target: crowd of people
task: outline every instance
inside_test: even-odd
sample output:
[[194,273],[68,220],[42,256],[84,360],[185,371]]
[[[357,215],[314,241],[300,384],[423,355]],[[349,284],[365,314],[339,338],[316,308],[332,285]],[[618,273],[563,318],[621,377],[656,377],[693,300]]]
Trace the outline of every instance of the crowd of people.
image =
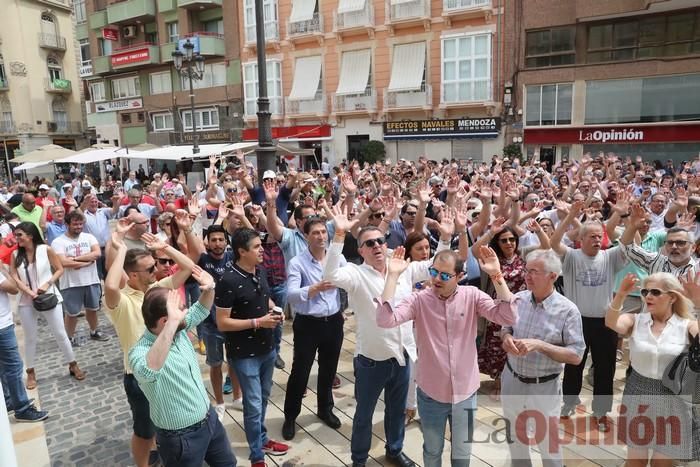
[[[318,361],[317,418],[335,430],[343,424],[334,411],[333,389],[341,385],[337,374],[348,311],[356,338],[353,361],[356,407],[352,420],[351,453],[353,467],[368,463],[375,408],[383,392],[386,461],[404,467],[416,465],[403,450],[406,425],[419,417],[423,433],[423,466],[441,466],[447,423],[451,433],[451,466],[469,466],[479,388],[502,400],[504,418],[517,430],[508,446],[513,465],[529,466],[535,443],[546,466],[563,466],[561,446],[548,435],[532,443],[532,426],[517,423],[528,410],[556,420],[585,416],[580,397],[588,355],[592,360],[588,379],[594,389],[589,427],[603,434],[614,430],[627,449],[629,465],[671,466],[676,461],[700,460],[700,419],[693,401],[669,388],[665,372],[684,352],[697,352],[699,303],[700,159],[678,165],[601,153],[549,166],[538,161],[493,157],[491,162],[419,159],[361,164],[354,161],[307,172],[265,170],[259,183],[253,166],[240,154],[210,157],[206,181],[189,188],[184,176],[140,170],[124,173],[122,181],[98,185],[80,173],[0,187],[0,258],[4,264],[0,278],[0,372],[7,407],[18,421],[40,421],[48,416],[25,393],[42,382],[35,369],[39,315],[43,315],[72,378],[90,381],[75,359],[73,347],[109,339],[99,327],[98,313],[105,312],[114,327],[123,355],[123,384],[133,418],[132,455],[137,465],[196,466],[234,466],[237,461],[222,424],[227,393],[242,412],[251,466],[265,467],[265,455],[283,456],[294,446],[276,440],[265,424],[274,371],[286,367],[280,351],[285,320],[293,320],[293,359],[286,389],[281,437],[292,443],[313,363]],[[653,422],[671,415],[684,423],[667,438],[637,443],[622,424],[641,414]],[[625,418],[613,413],[614,382],[617,365],[627,368],[622,402]],[[19,355],[9,295],[15,295],[24,337],[24,362]],[[207,356],[213,401],[202,380],[197,351]],[[85,340],[76,331],[83,315],[89,326]]]

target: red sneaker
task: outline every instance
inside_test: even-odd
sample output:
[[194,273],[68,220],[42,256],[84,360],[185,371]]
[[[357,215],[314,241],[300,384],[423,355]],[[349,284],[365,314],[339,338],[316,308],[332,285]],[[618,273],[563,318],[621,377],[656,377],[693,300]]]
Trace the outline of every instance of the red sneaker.
[[278,456],[286,454],[289,448],[289,446],[271,439],[262,447],[262,451],[267,454],[275,456]]

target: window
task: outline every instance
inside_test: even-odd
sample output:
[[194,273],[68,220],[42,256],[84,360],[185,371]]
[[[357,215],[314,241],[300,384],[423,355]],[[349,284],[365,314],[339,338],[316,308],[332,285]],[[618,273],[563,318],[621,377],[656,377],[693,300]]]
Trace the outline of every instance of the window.
[[166,113],[157,113],[151,114],[151,119],[154,132],[171,131],[175,128],[174,127],[173,115],[168,112]]
[[[193,80],[193,89],[199,89],[226,85],[226,65],[223,63],[205,64],[203,78],[200,80]],[[181,79],[181,89],[185,90],[189,90],[189,78],[182,76]]]
[[694,54],[700,53],[700,10],[695,11],[642,17],[638,19],[595,24],[588,26],[587,61],[593,63],[597,62],[631,60],[660,57],[667,57]]
[[165,72],[153,73],[150,74],[150,94],[157,94],[168,93],[172,91],[171,80],[171,76],[169,71],[163,71]]
[[130,113],[125,113],[121,114],[121,123],[125,124],[129,124],[132,122],[131,115]]
[[209,33],[220,34],[224,35],[223,19],[214,20],[203,22],[201,26],[203,31]]
[[86,9],[85,0],[73,0],[73,8],[77,23],[82,23],[87,21]]
[[585,117],[585,124],[647,123],[648,122],[700,120],[700,74],[690,74],[637,79],[594,81],[587,81]]
[[103,81],[99,81],[90,83],[90,94],[93,102],[102,102],[106,100],[105,90],[105,86]]
[[[268,96],[270,100],[270,110],[272,115],[282,115],[283,111],[282,103],[283,101],[281,75],[281,63],[278,61],[268,60],[266,64],[267,68],[267,85]],[[244,64],[244,82],[245,110],[246,116],[252,117],[256,115],[257,109],[258,87],[257,62]]]
[[[214,108],[210,108],[206,109],[195,109],[195,117],[197,128],[197,130],[218,129],[219,127],[219,119],[218,110]],[[182,112],[182,118],[184,131],[192,131],[192,121],[191,112],[188,110]]]
[[531,86],[527,86],[526,91],[526,125],[530,126],[549,125],[564,125],[571,124],[573,87],[572,84],[550,84],[552,85]]
[[0,54],[0,87],[7,87],[8,85],[7,76],[6,71],[4,65],[4,60],[2,54]]
[[79,41],[81,60],[81,66],[86,66],[91,64],[90,47],[88,39],[83,39]]
[[139,76],[132,76],[134,77],[121,78],[112,80],[111,84],[112,88],[112,95],[113,99],[129,98],[136,97],[141,95]]
[[170,23],[166,23],[166,27],[168,39],[169,44],[170,43],[177,43],[179,39],[179,29],[178,22],[168,22]]
[[544,30],[530,31],[526,32],[526,66],[531,68],[555,66],[573,64],[575,61],[575,27],[571,26],[553,28]]
[[[278,39],[278,31],[277,4],[276,0],[263,0],[263,7],[265,31],[265,40]],[[252,43],[256,42],[255,9],[255,0],[245,0],[244,8],[245,16],[245,42]]]
[[65,100],[61,98],[57,98],[53,100],[51,109],[53,121],[56,126],[56,131],[65,131],[68,127],[68,115],[65,106]]
[[62,79],[62,68],[58,60],[54,57],[51,56],[47,58],[47,62],[49,77],[49,79],[52,83],[54,80],[58,80]]
[[98,41],[98,51],[101,57],[102,56],[108,56],[112,54],[112,41],[101,38],[99,38]]
[[491,33],[468,35],[450,38],[444,38],[442,42],[442,103],[481,101],[488,100],[491,96]]

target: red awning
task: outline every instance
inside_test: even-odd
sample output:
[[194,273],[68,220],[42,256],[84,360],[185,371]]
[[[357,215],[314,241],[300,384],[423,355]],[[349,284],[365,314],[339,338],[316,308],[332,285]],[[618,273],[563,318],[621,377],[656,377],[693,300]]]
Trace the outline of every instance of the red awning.
[[[316,139],[330,137],[331,135],[331,125],[320,125],[316,126],[312,125],[297,125],[299,126],[281,127],[272,127],[272,138],[277,139],[288,138],[307,139],[311,141]],[[243,130],[242,135],[243,141],[258,141],[258,128],[248,128]]]

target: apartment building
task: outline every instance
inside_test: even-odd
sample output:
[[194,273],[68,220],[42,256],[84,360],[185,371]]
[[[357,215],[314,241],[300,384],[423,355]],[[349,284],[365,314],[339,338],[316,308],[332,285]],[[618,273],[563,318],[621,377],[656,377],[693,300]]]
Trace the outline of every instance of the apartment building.
[[[78,77],[78,68],[74,45],[75,41],[70,0],[3,0],[0,18],[0,156],[3,160],[12,159],[17,151],[26,153],[46,144],[56,144],[76,150],[84,147],[80,81]],[[0,175],[7,176],[7,166],[3,162]]]
[[[357,156],[369,140],[384,141],[389,159],[415,159],[424,153],[436,158],[488,157],[502,151],[501,118],[504,90],[502,49],[505,23],[503,0],[263,0],[268,93],[271,100],[273,138],[316,150],[316,160],[326,156],[331,163]],[[238,13],[240,32],[245,127],[243,140],[257,140],[257,74],[255,9],[254,0],[240,0]]]
[[146,143],[159,145],[192,143],[194,126],[190,104],[189,79],[181,75],[174,67],[172,53],[177,49],[183,52],[186,41],[194,45],[194,51],[204,57],[203,79],[193,81],[195,105],[194,118],[200,144],[240,140],[243,112],[238,24],[235,2],[228,0],[74,0],[81,55],[81,72],[89,98],[87,104],[87,122],[95,132],[95,140],[125,147]]
[[514,82],[515,125],[507,125],[506,140],[523,140],[526,153],[551,162],[569,157],[579,157],[586,152],[596,153],[600,151],[665,160],[671,158],[677,161],[694,158],[700,152],[700,4],[695,0],[629,0],[612,2],[603,0],[577,0],[566,2],[551,0],[536,0],[512,10],[507,20],[508,28],[519,32],[513,43],[516,51],[511,70]]

